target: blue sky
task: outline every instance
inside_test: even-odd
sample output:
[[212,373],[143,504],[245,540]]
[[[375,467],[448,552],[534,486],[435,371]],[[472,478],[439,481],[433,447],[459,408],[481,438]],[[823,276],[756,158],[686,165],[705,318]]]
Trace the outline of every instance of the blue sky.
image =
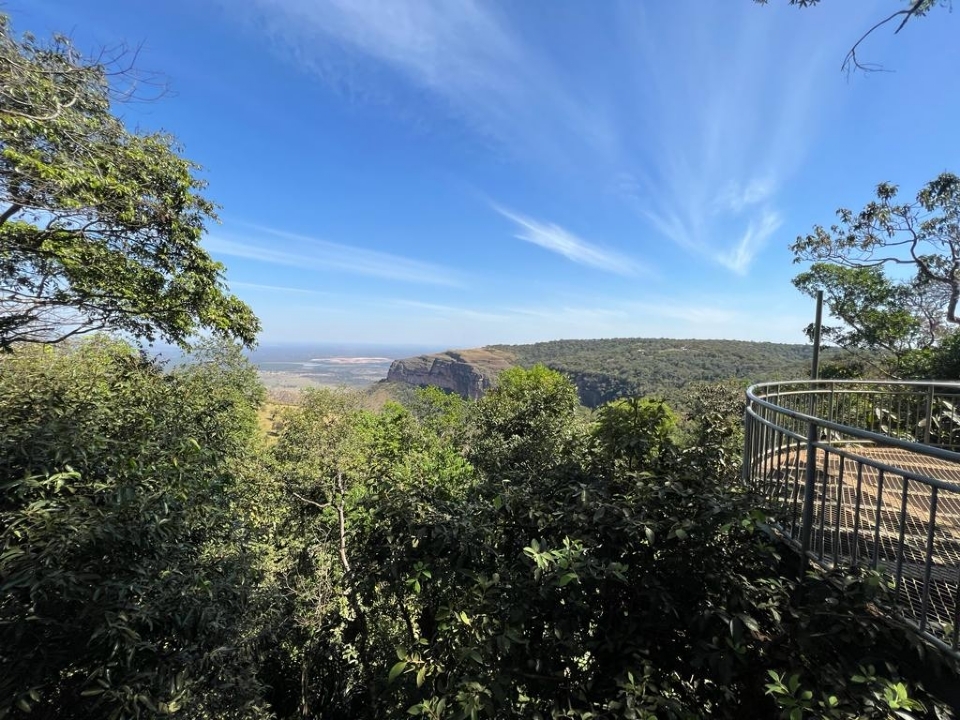
[[157,102],[122,107],[129,123],[177,134],[188,157],[203,165],[209,196],[221,205],[222,224],[211,228],[204,245],[227,266],[230,285],[263,319],[261,342],[382,342],[454,347],[586,337],[698,337],[801,342],[814,308],[789,282],[795,272],[787,245],[816,223],[831,224],[838,206],[861,207],[880,180],[899,183],[907,196],[944,169],[959,172],[960,17],[944,8],[909,24],[898,36],[883,28],[866,40],[860,56],[891,71],[847,76],[839,68],[849,46],[874,22],[903,4],[894,0],[828,1],[803,11],[776,0],[763,8],[749,0],[645,2],[410,0],[10,0],[6,6],[18,31],[69,33],[83,50],[125,41],[141,46],[138,67],[163,73],[173,91]]

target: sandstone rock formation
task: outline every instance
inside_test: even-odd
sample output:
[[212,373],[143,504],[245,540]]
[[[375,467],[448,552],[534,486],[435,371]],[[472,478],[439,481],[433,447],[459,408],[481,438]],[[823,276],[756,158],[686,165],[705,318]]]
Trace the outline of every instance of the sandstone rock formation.
[[421,387],[434,386],[456,393],[465,398],[477,399],[495,383],[496,376],[504,369],[516,364],[514,357],[507,352],[481,348],[468,350],[446,352],[396,360],[390,366],[387,377],[387,382],[400,382]]

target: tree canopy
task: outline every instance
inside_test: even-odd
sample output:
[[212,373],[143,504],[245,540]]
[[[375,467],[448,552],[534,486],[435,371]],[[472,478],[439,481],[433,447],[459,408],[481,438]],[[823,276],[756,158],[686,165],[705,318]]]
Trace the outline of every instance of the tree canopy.
[[844,324],[824,329],[824,338],[844,347],[889,353],[896,359],[911,351],[934,347],[960,323],[960,178],[946,171],[922,187],[914,201],[898,202],[898,187],[886,182],[878,184],[875,198],[857,212],[844,208],[837,210],[839,221],[828,229],[817,225],[810,234],[799,236],[791,247],[795,262],[811,262],[810,268],[796,276],[793,284],[810,296],[823,289],[830,313]]
[[525,367],[541,364],[564,374],[577,386],[580,403],[593,409],[617,398],[653,395],[663,398],[679,409],[685,409],[690,397],[689,386],[701,381],[714,382],[735,378],[746,382],[803,376],[809,371],[812,348],[807,344],[786,344],[729,340],[646,338],[611,338],[587,340],[561,340],[523,345],[500,345],[487,348],[510,354],[515,362]]
[[181,156],[176,139],[169,134],[131,132],[113,112],[117,97],[113,83],[127,72],[116,58],[85,58],[61,35],[44,44],[29,34],[17,39],[6,16],[0,14],[0,351],[24,342],[53,342],[97,330],[118,330],[149,341],[159,338],[184,346],[199,329],[252,344],[260,325],[249,307],[227,291],[222,267],[199,244],[207,223],[215,220],[215,206],[200,194],[206,184],[197,176],[198,166]]

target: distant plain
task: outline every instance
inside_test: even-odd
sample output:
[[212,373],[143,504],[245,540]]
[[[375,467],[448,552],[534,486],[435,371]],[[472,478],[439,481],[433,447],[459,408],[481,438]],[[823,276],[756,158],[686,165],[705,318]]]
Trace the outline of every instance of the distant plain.
[[444,348],[423,345],[327,344],[312,344],[267,345],[259,347],[249,354],[250,360],[258,367],[263,383],[272,395],[297,392],[308,387],[342,387],[358,389],[367,387],[386,378],[392,360],[430,352],[436,352]]

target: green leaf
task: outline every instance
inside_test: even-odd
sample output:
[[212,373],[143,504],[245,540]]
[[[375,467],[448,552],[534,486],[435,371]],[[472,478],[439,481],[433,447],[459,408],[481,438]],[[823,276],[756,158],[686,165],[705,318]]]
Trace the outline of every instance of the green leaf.
[[753,632],[756,633],[760,631],[760,627],[756,620],[752,617],[748,615],[744,614],[738,614],[739,619],[742,621],[745,626]]
[[388,682],[393,682],[406,668],[408,663],[405,661],[399,661],[393,665],[389,672],[388,677]]

